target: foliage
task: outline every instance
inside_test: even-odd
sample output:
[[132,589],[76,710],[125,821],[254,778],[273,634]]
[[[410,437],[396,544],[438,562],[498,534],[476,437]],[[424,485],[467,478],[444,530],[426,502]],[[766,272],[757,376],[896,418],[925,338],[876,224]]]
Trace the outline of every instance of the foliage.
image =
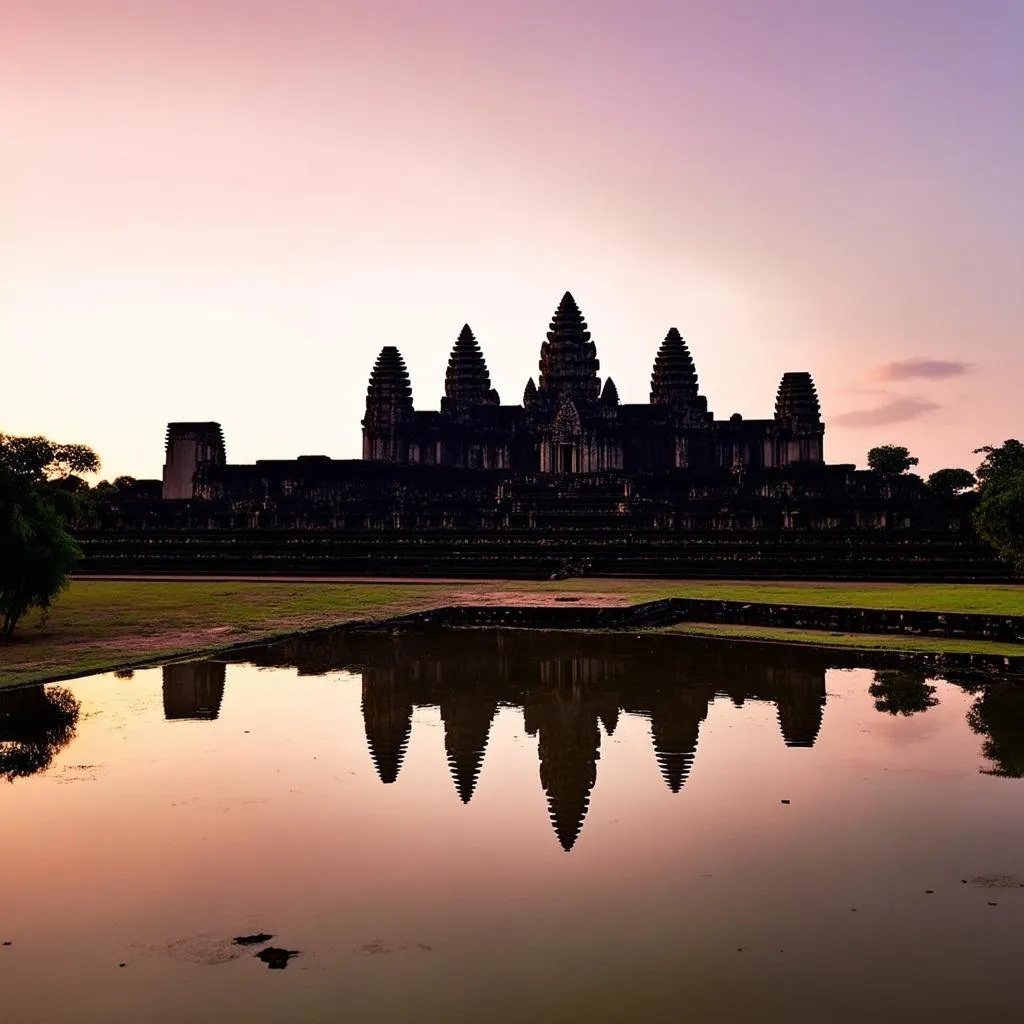
[[938,495],[945,497],[951,497],[975,486],[976,478],[970,471],[960,468],[945,468],[932,473],[927,479],[928,486]]
[[1012,477],[1024,472],[1024,444],[1015,439],[1008,439],[1000,447],[984,446],[975,450],[975,454],[984,454],[985,458],[976,471],[976,477],[983,488],[991,482]]
[[1012,477],[986,486],[973,517],[975,527],[980,537],[988,543],[1004,558],[1015,563],[1019,569],[1024,570],[1024,472]]
[[870,449],[867,455],[867,464],[870,469],[884,476],[888,477],[901,475],[919,463],[919,459],[910,455],[906,447],[892,445],[884,445]]
[[927,683],[926,677],[923,673],[912,670],[881,670],[874,673],[874,681],[869,688],[869,693],[875,700],[875,710],[893,715],[902,715],[906,716],[925,711],[939,703],[935,697],[936,687]]
[[981,497],[973,518],[977,533],[1002,556],[1024,571],[1024,444],[1011,438],[998,448],[989,446],[976,450],[986,456],[976,472],[981,485]]
[[69,691],[61,687],[34,686],[6,691],[0,695],[0,777],[10,782],[46,769],[55,755],[74,738],[81,704]]
[[968,712],[967,720],[970,727],[975,733],[986,737],[983,747],[983,755],[993,763],[993,767],[984,773],[1011,778],[1024,778],[1024,691],[1015,685],[1003,683],[993,683],[987,687]]
[[87,472],[95,472],[99,467],[99,459],[93,450],[81,444],[58,444],[40,436],[18,437],[0,433],[0,468],[27,480],[37,483],[49,480],[59,480]]
[[0,434],[0,640],[8,638],[19,620],[31,608],[48,609],[52,601],[66,585],[69,574],[81,554],[67,528],[67,522],[80,511],[87,486],[77,473],[96,471],[100,462],[92,450],[82,445],[60,445],[41,437],[23,438]]

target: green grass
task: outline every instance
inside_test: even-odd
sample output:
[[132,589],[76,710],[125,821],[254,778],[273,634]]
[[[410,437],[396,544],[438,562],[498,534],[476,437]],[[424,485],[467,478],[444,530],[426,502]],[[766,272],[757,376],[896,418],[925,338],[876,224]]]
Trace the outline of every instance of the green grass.
[[655,632],[719,638],[875,651],[915,653],[984,654],[1005,657],[1024,657],[1024,645],[989,641],[893,635],[861,634],[739,625],[692,623],[688,622],[650,631]]
[[0,686],[44,680],[116,668],[183,654],[212,652],[232,645],[314,628],[400,614],[449,602],[452,588],[444,585],[358,584],[353,585],[134,581],[74,581],[45,618],[35,611],[18,625],[11,642],[0,647]]
[[[584,579],[553,582],[495,582],[457,581],[384,583],[115,580],[75,580],[45,619],[36,612],[20,623],[12,641],[0,647],[0,686],[55,679],[189,655],[211,653],[227,647],[316,628],[461,603],[527,603],[539,594],[547,601],[560,594],[594,595],[596,600],[631,603],[677,597],[785,604],[1024,615],[1024,585],[800,583]],[[878,649],[966,651],[1021,654],[1021,646],[974,641],[848,634],[732,626],[686,624],[676,630],[717,636],[742,637]]]
[[762,603],[874,609],[889,609],[1024,616],[1024,585],[896,583],[691,581],[580,579],[544,585],[572,592],[605,592],[626,593],[634,602],[676,597]]

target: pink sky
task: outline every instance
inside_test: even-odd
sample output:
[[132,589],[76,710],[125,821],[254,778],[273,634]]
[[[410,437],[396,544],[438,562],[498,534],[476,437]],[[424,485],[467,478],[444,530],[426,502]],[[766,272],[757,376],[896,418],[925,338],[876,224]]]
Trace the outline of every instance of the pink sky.
[[410,368],[417,407],[437,408],[449,349],[465,320],[475,329],[504,402],[518,402],[559,296],[572,289],[591,325],[603,367],[627,402],[646,401],[651,361],[669,325],[684,332],[715,415],[769,416],[782,372],[811,370],[823,401],[827,460],[859,462],[875,443],[906,443],[925,469],[978,463],[971,449],[1024,434],[1020,397],[1024,316],[1024,140],[1018,112],[1024,89],[1024,6],[1009,0],[959,2],[764,0],[518,0],[6,0],[0,18],[0,311],[0,430],[88,442],[102,454],[105,475],[159,476],[166,421],[213,418],[223,423],[231,462],[310,453],[357,457],[366,377],[382,344],[398,344]]

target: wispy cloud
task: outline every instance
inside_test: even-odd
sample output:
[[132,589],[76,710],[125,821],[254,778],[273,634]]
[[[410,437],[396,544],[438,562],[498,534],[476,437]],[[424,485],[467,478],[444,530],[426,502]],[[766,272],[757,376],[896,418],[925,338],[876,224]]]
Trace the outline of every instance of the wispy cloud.
[[904,422],[918,418],[940,408],[937,403],[917,396],[896,396],[873,407],[854,410],[832,417],[831,422],[837,425],[852,427],[869,427],[884,426]]
[[912,358],[904,360],[890,362],[876,368],[871,374],[871,379],[879,381],[889,381],[915,379],[930,379],[935,380],[961,376],[972,371],[974,365],[960,361],[922,358]]

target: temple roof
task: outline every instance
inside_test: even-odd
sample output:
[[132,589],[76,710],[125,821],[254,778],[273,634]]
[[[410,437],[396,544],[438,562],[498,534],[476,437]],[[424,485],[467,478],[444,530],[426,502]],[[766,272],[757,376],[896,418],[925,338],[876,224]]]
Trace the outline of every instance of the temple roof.
[[686,344],[679,331],[674,326],[668,332],[658,351],[651,374],[651,405],[675,405],[695,400],[699,391],[697,374],[693,360]]
[[567,291],[563,296],[552,319],[546,340],[541,346],[539,392],[568,393],[585,401],[597,401],[600,391],[600,380],[597,373],[600,366],[588,327],[573,296]]
[[603,405],[614,406],[618,406],[620,403],[619,395],[615,384],[612,378],[608,377],[605,383],[602,391],[600,400]]
[[374,365],[369,381],[366,400],[370,402],[391,404],[412,409],[412,397],[410,379],[403,357],[396,346],[385,346],[381,351]]
[[778,390],[775,409],[775,419],[780,420],[791,420],[796,419],[816,422],[820,422],[820,406],[814,383],[809,372],[787,372],[783,376]]
[[488,369],[481,349],[470,327],[467,323],[462,329],[450,355],[446,373],[445,394],[448,399],[463,406],[498,404],[498,396],[492,389]]

